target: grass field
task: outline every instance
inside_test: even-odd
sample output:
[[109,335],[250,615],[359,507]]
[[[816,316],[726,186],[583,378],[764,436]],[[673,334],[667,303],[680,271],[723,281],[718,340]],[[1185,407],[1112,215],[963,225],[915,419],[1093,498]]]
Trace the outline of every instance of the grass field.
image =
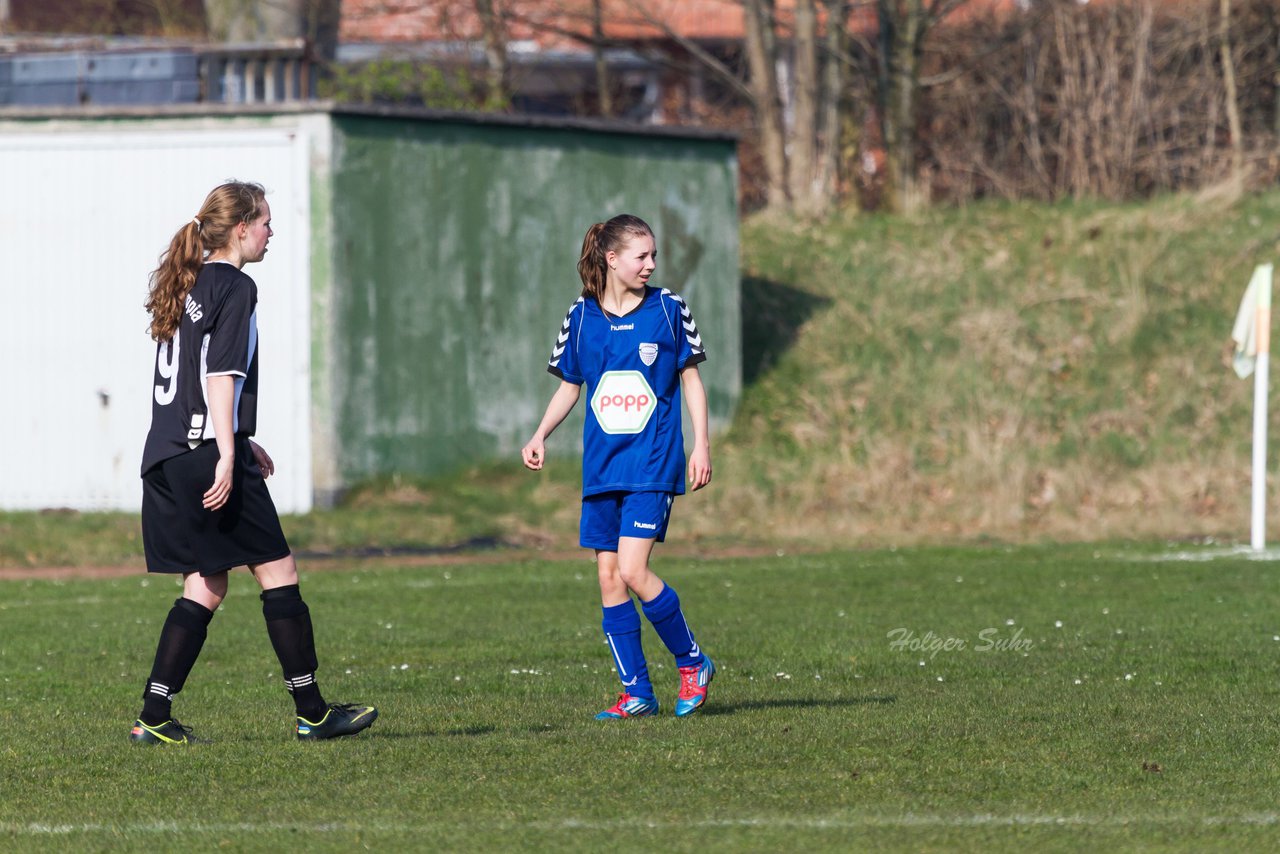
[[612,698],[615,682],[600,635],[596,585],[589,561],[514,561],[435,566],[380,561],[310,564],[303,586],[317,624],[322,686],[331,700],[375,702],[383,715],[369,732],[338,743],[298,744],[251,578],[239,571],[176,714],[213,742],[185,749],[146,749],[125,741],[160,623],[178,589],[170,580],[142,577],[0,582],[0,664],[4,742],[0,749],[0,846],[7,850],[145,851],[164,850],[718,850],[1265,850],[1280,842],[1280,769],[1276,760],[1280,588],[1271,565],[1210,546],[1097,546],[921,549],[697,560],[659,557],[656,567],[679,589],[696,633],[721,667],[705,712],[684,721],[671,716],[675,669],[646,627],[646,645],[665,711],[660,718],[607,724],[591,720]]

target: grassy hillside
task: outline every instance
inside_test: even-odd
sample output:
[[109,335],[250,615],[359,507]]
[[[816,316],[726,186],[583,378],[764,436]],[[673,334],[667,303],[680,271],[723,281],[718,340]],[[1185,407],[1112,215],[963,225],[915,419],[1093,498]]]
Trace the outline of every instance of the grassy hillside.
[[[984,205],[905,218],[852,216],[817,225],[767,219],[748,220],[743,229],[744,393],[735,423],[714,442],[715,481],[709,489],[678,503],[671,534],[675,546],[798,543],[824,546],[992,539],[1009,540],[1216,536],[1247,539],[1252,386],[1229,371],[1229,333],[1240,297],[1257,262],[1280,260],[1280,190],[1236,200],[1214,195],[1167,197],[1142,205]],[[297,549],[429,548],[485,538],[558,548],[576,544],[578,470],[565,459],[573,437],[556,435],[549,470],[535,477],[515,459],[445,480],[376,483],[354,493],[346,507],[290,520],[286,527]],[[0,564],[32,565],[137,560],[136,517],[122,513],[84,519],[58,514],[0,514]],[[1269,528],[1280,537],[1279,496]]]
[[747,222],[743,236],[746,351],[756,354],[738,418],[719,444],[719,489],[697,508],[697,529],[711,531],[723,519],[739,531],[832,541],[899,542],[927,539],[1226,535],[1247,538],[1252,386],[1229,371],[1229,335],[1237,305],[1256,263],[1276,260],[1280,221],[1280,192],[1244,198],[1179,196],[1128,206],[1082,203],[1053,207],[1004,203],[931,213],[916,219],[858,217],[815,226],[766,220]]

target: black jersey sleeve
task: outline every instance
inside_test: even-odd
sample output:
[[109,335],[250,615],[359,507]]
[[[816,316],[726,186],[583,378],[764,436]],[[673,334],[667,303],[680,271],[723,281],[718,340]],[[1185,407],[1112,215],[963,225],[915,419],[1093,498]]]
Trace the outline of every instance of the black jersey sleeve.
[[238,271],[219,282],[210,319],[206,327],[209,336],[205,363],[207,376],[228,375],[247,376],[249,371],[251,320],[256,299],[256,285],[250,277]]

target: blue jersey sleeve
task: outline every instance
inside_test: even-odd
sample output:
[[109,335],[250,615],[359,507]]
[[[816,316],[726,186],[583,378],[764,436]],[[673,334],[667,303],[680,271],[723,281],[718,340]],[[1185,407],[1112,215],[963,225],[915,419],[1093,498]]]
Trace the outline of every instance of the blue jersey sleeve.
[[677,352],[677,369],[681,370],[687,367],[698,364],[706,360],[705,349],[695,321],[688,306],[680,296],[664,289],[662,294]]
[[581,334],[584,302],[580,296],[567,313],[558,334],[548,366],[548,371],[566,381],[580,386],[584,381],[580,361],[579,339]]

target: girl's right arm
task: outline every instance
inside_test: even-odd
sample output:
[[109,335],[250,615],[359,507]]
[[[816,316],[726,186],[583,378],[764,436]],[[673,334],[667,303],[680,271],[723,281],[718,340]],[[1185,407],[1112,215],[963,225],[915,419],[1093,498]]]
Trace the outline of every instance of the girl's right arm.
[[524,447],[521,452],[524,465],[531,470],[537,471],[542,469],[545,459],[544,442],[564,420],[576,404],[580,395],[582,386],[562,380],[561,385],[553,395],[541,421],[531,439]]
[[219,456],[215,469],[214,482],[204,494],[202,503],[206,510],[217,510],[227,502],[232,488],[232,476],[235,460],[235,451],[233,430],[234,384],[235,377],[231,375],[216,375],[207,378],[208,416],[213,422]]

